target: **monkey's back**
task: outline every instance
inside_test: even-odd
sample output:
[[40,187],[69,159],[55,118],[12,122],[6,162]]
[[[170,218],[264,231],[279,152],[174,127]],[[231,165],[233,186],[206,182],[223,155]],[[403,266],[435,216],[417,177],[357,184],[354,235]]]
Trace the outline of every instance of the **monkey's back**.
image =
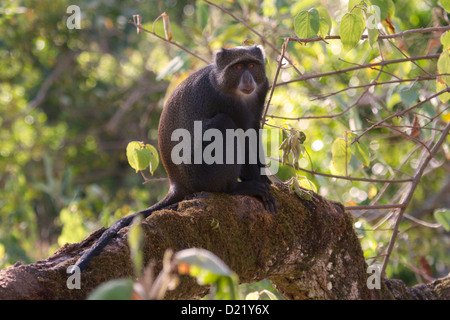
[[191,143],[193,143],[194,121],[204,121],[210,118],[216,111],[214,110],[218,103],[217,97],[212,97],[210,93],[214,91],[210,78],[210,74],[213,66],[209,65],[191,75],[175,88],[166,102],[160,119],[158,133],[158,143],[161,159],[164,166],[169,177],[171,184],[178,184],[178,187],[183,187],[189,189],[189,182],[191,178],[191,168],[188,167],[194,164],[174,164],[171,158],[172,149],[181,141],[171,141],[172,133],[177,129],[185,129],[190,133]]

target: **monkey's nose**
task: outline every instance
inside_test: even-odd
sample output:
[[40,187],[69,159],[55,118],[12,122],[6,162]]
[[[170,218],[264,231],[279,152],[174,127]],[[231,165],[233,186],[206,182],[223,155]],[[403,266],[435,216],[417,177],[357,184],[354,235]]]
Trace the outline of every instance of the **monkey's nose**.
[[250,87],[246,88],[242,88],[241,91],[242,92],[245,94],[249,95],[250,94],[254,91],[254,88],[253,87]]

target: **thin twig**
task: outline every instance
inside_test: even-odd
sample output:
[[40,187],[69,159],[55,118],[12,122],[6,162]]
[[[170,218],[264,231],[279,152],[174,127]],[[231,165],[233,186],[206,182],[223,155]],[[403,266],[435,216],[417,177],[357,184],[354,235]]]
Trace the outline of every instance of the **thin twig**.
[[380,209],[380,210],[396,208],[402,208],[406,205],[400,203],[398,204],[381,204],[367,205],[355,206],[351,206],[345,207],[345,210],[351,210],[349,211],[358,210],[371,210]]
[[419,219],[405,213],[404,216],[405,218],[410,220],[419,225],[431,228],[438,228],[442,226],[440,223],[430,223]]
[[268,100],[267,101],[266,106],[264,110],[261,122],[261,127],[263,127],[264,126],[266,121],[266,117],[270,104],[279,74],[280,69],[281,69],[288,41],[286,40],[285,40],[282,46],[282,51],[280,56],[279,59],[278,65],[274,79],[273,84],[271,87],[271,89]]
[[306,74],[298,78],[283,82],[277,83],[277,87],[291,83],[317,78],[340,74],[366,68],[371,68],[377,66],[382,66],[392,64],[396,64],[404,62],[409,62],[418,60],[431,59],[438,59],[440,56],[440,54],[430,54],[432,55],[418,56],[408,58],[388,60],[381,61],[379,62],[366,64],[348,68],[322,73],[314,74]]
[[[392,177],[390,178],[394,178],[401,168],[407,163],[410,158],[416,151],[420,149],[420,148],[421,147],[416,145],[413,149],[413,150],[409,152],[395,170]],[[388,188],[391,184],[392,183],[385,183],[376,196],[372,199],[370,204],[368,205],[373,205],[379,201],[379,200],[384,194]],[[355,218],[359,218],[367,212],[368,211],[364,211],[360,214]],[[375,226],[374,229],[376,229]]]
[[405,136],[406,138],[407,139],[418,143],[426,150],[430,153],[430,151],[426,144],[420,140],[394,127],[387,124],[382,124],[382,127],[387,128],[399,133],[401,135]]
[[348,210],[352,211],[355,210],[363,210],[382,209],[403,208],[404,206],[404,204],[388,204],[386,205],[368,205],[350,206],[346,206],[345,209]]
[[406,113],[416,108],[438,96],[444,93],[449,92],[450,92],[450,87],[448,87],[443,90],[437,93],[432,95],[420,102],[400,112],[397,112],[388,117],[384,119],[379,121],[368,128],[362,133],[358,136],[356,137],[352,143],[358,142],[361,137],[374,128],[379,126],[381,124],[395,117],[400,117],[404,115]]
[[[376,82],[372,81],[371,83],[362,85],[354,86],[350,86],[345,88],[338,91],[333,92],[324,94],[322,94],[311,100],[312,101],[324,99],[349,90],[354,89],[358,89],[367,87],[383,85],[399,83],[406,82],[414,82],[428,80],[433,80],[437,78],[437,77],[442,75],[431,75],[429,76],[420,76],[416,78],[407,79],[389,80],[391,81]],[[449,75],[447,74],[442,74],[445,75]]]
[[[439,27],[435,27],[425,28],[406,30],[395,34],[385,35],[379,35],[378,40],[398,38],[408,35],[413,34],[418,34],[432,32],[442,32],[450,30],[450,26],[443,26]],[[340,39],[340,36],[336,35],[332,36],[327,36],[324,38],[319,37],[303,39],[299,38],[293,37],[288,38],[289,41],[295,41],[303,44],[307,43],[320,41],[327,40]],[[362,35],[360,40],[364,40],[368,39],[368,35]]]
[[[274,51],[281,56],[281,52],[262,35],[249,25],[243,20],[237,17],[232,13],[226,9],[221,6],[218,5],[207,0],[202,0],[212,6],[216,7],[217,8],[231,17],[238,22],[242,24],[255,34],[266,44]],[[301,71],[296,68],[296,67],[290,59],[286,57],[285,59],[287,60],[296,71],[298,74],[302,75]]]
[[[401,179],[393,180],[391,179],[361,178],[347,176],[343,176],[328,174],[316,171],[314,171],[302,168],[298,168],[298,170],[314,175],[318,175],[330,178],[343,179],[343,180],[356,181],[360,181],[376,183],[405,183],[412,182],[412,178],[406,179]],[[269,159],[281,162],[281,160],[273,157],[268,157]],[[288,163],[284,165],[287,165],[293,167],[293,165]]]
[[207,61],[207,60],[199,56],[198,55],[179,44],[173,41],[167,39],[157,34],[156,33],[146,29],[141,26],[136,24],[135,22],[130,20],[128,23],[132,24],[139,30],[144,31],[156,37],[161,40],[166,42],[179,48],[189,54],[193,56],[202,61],[208,65],[211,63]]

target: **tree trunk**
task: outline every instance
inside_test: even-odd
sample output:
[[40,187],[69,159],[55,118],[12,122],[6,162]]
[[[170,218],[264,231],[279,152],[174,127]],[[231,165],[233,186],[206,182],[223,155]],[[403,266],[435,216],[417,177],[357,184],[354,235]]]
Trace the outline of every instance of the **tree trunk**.
[[[380,279],[381,289],[370,289],[367,283],[370,276],[353,224],[352,216],[345,212],[342,205],[316,195],[310,200],[303,200],[289,193],[284,186],[276,186],[272,192],[281,207],[274,217],[265,211],[260,201],[252,197],[221,194],[201,193],[190,199],[179,203],[177,210],[160,210],[141,223],[145,232],[144,263],[155,262],[155,272],[161,271],[163,254],[168,247],[175,251],[193,247],[204,248],[219,256],[239,277],[240,282],[245,283],[270,279],[282,295],[288,299],[450,299],[450,277],[409,288],[400,280]],[[0,299],[84,299],[99,284],[111,279],[132,276],[133,272],[127,240],[128,228],[124,228],[90,264],[82,274],[80,289],[69,289],[67,285],[68,274],[67,269],[101,234],[105,229],[98,230],[79,243],[67,244],[46,260],[27,265],[18,264],[0,271]],[[176,289],[165,294],[167,299],[190,299],[202,297],[209,289],[198,285],[192,279],[184,275]]]

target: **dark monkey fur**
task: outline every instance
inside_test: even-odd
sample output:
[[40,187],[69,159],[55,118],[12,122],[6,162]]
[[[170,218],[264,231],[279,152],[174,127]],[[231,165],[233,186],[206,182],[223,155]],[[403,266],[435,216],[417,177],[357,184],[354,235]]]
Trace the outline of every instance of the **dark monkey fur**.
[[[76,264],[83,271],[91,259],[98,254],[122,227],[128,226],[136,215],[142,215],[145,219],[155,211],[176,203],[193,193],[204,191],[211,192],[223,192],[231,194],[244,194],[259,197],[269,212],[276,213],[277,204],[274,198],[269,194],[270,182],[266,175],[261,175],[261,168],[265,165],[259,160],[252,164],[248,161],[250,152],[263,152],[261,144],[255,147],[245,144],[245,162],[229,164],[224,159],[223,164],[189,163],[174,164],[171,156],[172,150],[180,141],[171,141],[174,130],[182,128],[188,130],[192,138],[194,131],[194,121],[202,121],[202,135],[208,129],[219,129],[224,138],[226,129],[255,129],[259,138],[260,121],[268,88],[268,81],[265,74],[264,59],[264,50],[260,46],[238,47],[230,49],[223,49],[217,52],[213,63],[191,75],[176,88],[168,99],[161,116],[158,131],[158,143],[161,159],[169,177],[170,185],[168,193],[161,201],[146,209],[120,219],[104,232],[94,245],[83,254]],[[194,156],[194,145],[191,149],[192,161]],[[202,149],[210,143],[203,142]],[[224,158],[226,152],[224,147]]]

